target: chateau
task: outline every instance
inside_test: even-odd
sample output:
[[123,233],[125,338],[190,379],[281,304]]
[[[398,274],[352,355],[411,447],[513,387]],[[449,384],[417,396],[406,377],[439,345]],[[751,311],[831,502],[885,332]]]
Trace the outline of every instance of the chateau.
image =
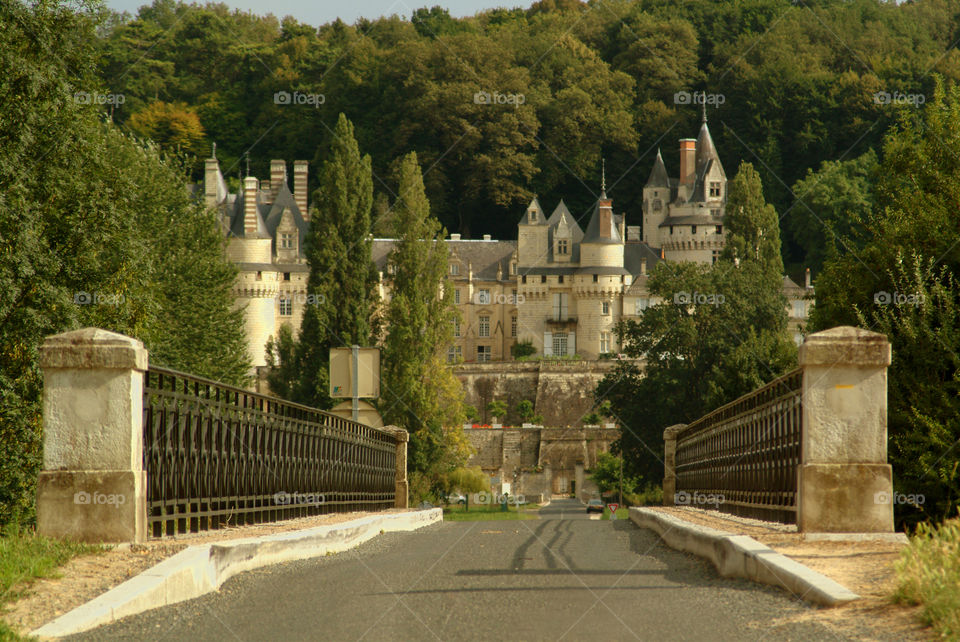
[[[679,140],[680,177],[670,178],[659,151],[643,191],[642,218],[635,224],[623,213],[616,213],[603,185],[584,229],[561,200],[548,216],[535,196],[519,219],[517,241],[472,240],[452,234],[447,242],[450,253],[449,274],[455,304],[462,314],[454,329],[455,341],[448,352],[448,362],[485,362],[511,359],[511,349],[517,342],[529,342],[539,356],[595,358],[620,352],[613,330],[620,320],[639,317],[648,306],[655,304],[647,288],[648,275],[660,260],[714,263],[724,246],[724,211],[728,181],[704,118],[697,138]],[[207,206],[218,210],[228,240],[228,256],[241,267],[235,294],[245,306],[249,348],[255,367],[266,366],[265,344],[284,322],[298,329],[305,305],[311,304],[306,292],[308,270],[303,247],[310,219],[306,193],[308,162],[294,161],[294,187],[291,193],[284,160],[272,160],[270,180],[245,177],[241,194],[229,194],[216,158],[206,160],[204,194]],[[803,288],[784,276],[784,287],[793,331],[807,315],[812,289],[808,280]],[[373,239],[372,256],[380,274],[380,296],[388,301],[388,259],[394,240]]]

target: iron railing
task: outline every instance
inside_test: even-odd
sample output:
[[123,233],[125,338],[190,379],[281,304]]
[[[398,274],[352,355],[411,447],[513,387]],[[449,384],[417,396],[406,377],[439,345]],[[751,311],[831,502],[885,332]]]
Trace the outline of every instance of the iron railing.
[[376,510],[395,506],[396,439],[390,432],[350,421],[319,410],[167,369],[150,367],[144,378],[143,464],[147,474],[148,534],[156,537],[342,511]]
[[802,418],[801,404],[802,370],[798,369],[714,411],[682,429],[677,435],[676,452],[676,504],[709,508],[744,516],[786,523],[796,523],[797,473],[801,456]]

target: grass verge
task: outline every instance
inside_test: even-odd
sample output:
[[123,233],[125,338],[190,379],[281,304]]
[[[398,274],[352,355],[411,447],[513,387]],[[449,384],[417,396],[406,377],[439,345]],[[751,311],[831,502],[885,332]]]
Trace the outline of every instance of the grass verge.
[[893,597],[900,602],[921,605],[923,619],[945,639],[960,639],[960,518],[955,518],[938,525],[921,523],[896,564],[898,586]]
[[[622,520],[629,519],[629,512],[627,507],[621,505],[618,509],[615,514],[617,520]],[[602,520],[611,520],[611,511],[605,505],[603,514],[601,517]]]
[[[33,581],[39,578],[55,576],[57,568],[74,557],[83,554],[101,551],[103,547],[41,537],[32,531],[6,527],[0,535],[0,617],[6,610],[6,605],[18,599],[23,594]],[[0,619],[0,641],[22,639],[13,628]]]
[[467,508],[460,506],[443,508],[443,520],[448,521],[483,521],[522,520],[538,519],[537,511],[523,508],[519,509],[515,506],[509,506],[506,512],[501,511],[500,506],[476,505]]

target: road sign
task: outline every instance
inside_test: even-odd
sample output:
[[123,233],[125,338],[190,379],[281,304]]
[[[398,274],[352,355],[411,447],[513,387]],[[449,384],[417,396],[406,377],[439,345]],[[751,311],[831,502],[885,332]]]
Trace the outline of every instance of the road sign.
[[380,354],[378,348],[358,348],[355,356],[352,348],[331,348],[329,364],[330,382],[330,396],[334,398],[354,398],[354,384],[357,388],[356,396],[360,398],[378,398],[380,394]]
[[610,503],[607,505],[613,515],[615,513],[619,507],[619,503]]

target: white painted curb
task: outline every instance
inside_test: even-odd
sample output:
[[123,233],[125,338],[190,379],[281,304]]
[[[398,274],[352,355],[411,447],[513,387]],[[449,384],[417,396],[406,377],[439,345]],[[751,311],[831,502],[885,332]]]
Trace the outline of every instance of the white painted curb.
[[239,573],[273,564],[310,558],[347,550],[371,539],[382,532],[411,531],[442,520],[442,509],[434,509],[370,516],[347,522],[253,538],[247,538],[189,547],[109,591],[33,631],[30,635],[45,639],[56,638],[83,632],[144,611],[192,599],[218,590],[225,581]]
[[691,553],[710,560],[722,577],[738,577],[783,588],[800,598],[822,606],[833,606],[859,599],[858,595],[831,579],[806,567],[747,536],[741,536],[693,524],[668,514],[645,508],[630,507],[629,511],[630,519],[639,526],[653,530],[671,548]]

